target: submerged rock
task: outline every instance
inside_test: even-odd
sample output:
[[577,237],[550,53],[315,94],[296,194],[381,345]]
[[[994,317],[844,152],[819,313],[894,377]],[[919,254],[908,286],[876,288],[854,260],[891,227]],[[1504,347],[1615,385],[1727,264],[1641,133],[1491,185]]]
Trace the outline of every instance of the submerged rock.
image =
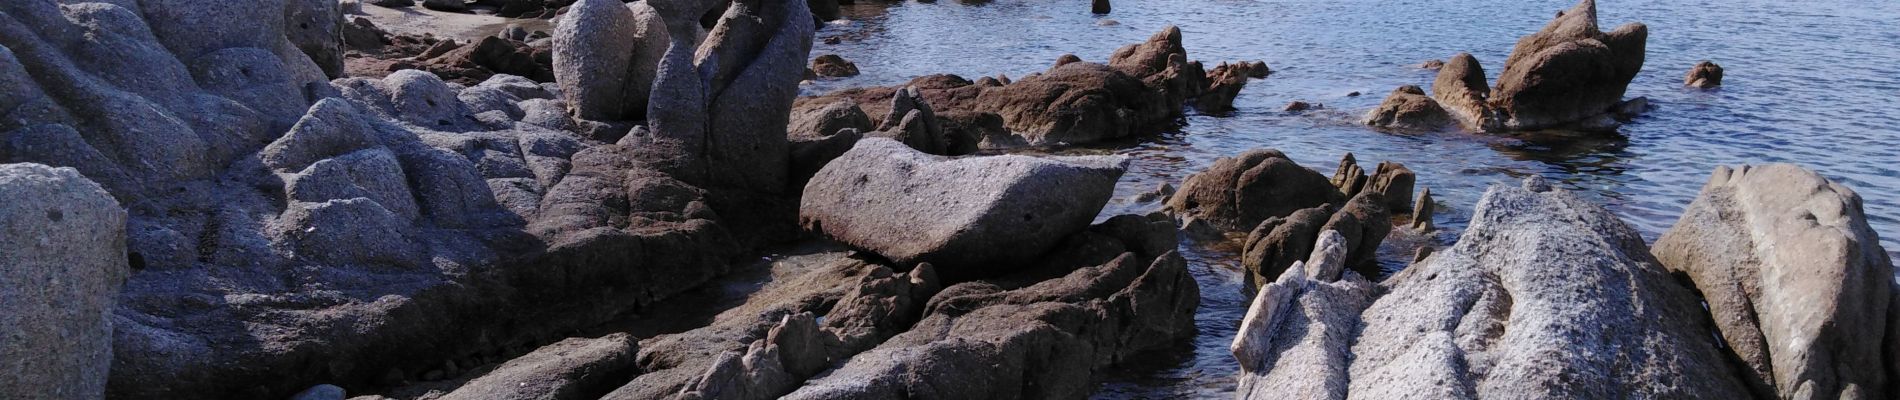
[[867,138],[818,172],[805,187],[800,206],[800,224],[808,229],[905,264],[927,262],[940,268],[940,273],[954,277],[979,277],[1002,273],[1051,249],[1062,237],[1083,230],[1106,203],[1128,162],[1125,157],[1075,157],[1039,158],[1013,155],[954,159],[926,155],[891,139]]
[[1698,63],[1688,71],[1684,79],[1684,85],[1690,87],[1704,89],[1714,88],[1720,86],[1723,78],[1723,71],[1722,67],[1710,61],[1705,60]]
[[108,192],[73,169],[24,163],[0,165],[0,250],[0,297],[5,303],[0,312],[0,368],[0,394],[25,399],[103,398],[113,359],[114,314],[119,290],[129,274],[125,240],[126,213]]
[[1894,345],[1899,331],[1892,264],[1861,211],[1862,200],[1857,193],[1812,171],[1788,163],[1749,167],[1719,167],[1678,222],[1655,243],[1655,255],[1668,268],[1687,275],[1705,298],[1727,348],[1747,367],[1742,377],[1759,397],[1806,398],[1885,398],[1894,395],[1889,379],[1899,373]]
[[1197,99],[1196,107],[1202,111],[1214,113],[1225,112],[1233,110],[1232,103],[1244,87],[1252,73],[1252,64],[1244,63],[1231,64],[1223,63],[1208,72],[1207,77],[1208,86]]
[[1264,288],[1235,342],[1234,352],[1242,361],[1242,398],[1277,398],[1291,392],[1317,398],[1471,398],[1516,397],[1528,393],[1561,397],[1619,397],[1637,393],[1662,397],[1748,398],[1749,394],[1709,335],[1711,326],[1693,293],[1681,286],[1652,258],[1639,235],[1609,212],[1533,177],[1520,188],[1495,186],[1479,201],[1471,224],[1457,245],[1431,255],[1371,290],[1357,288],[1351,279],[1315,285],[1282,275],[1294,284]]
[[1370,126],[1406,131],[1429,131],[1438,129],[1451,123],[1450,114],[1420,88],[1411,84],[1396,89],[1377,107],[1369,112],[1362,118],[1361,123]]
[[812,60],[810,68],[817,76],[824,77],[849,77],[859,75],[858,67],[853,63],[835,54],[826,54],[818,57]]

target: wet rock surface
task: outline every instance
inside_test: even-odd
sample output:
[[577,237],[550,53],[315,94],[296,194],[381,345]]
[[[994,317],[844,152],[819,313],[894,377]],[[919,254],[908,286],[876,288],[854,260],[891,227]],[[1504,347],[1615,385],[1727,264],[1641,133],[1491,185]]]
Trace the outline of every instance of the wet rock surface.
[[1405,131],[1429,131],[1438,129],[1451,124],[1451,115],[1420,88],[1416,86],[1407,85],[1396,89],[1376,108],[1365,115],[1362,119],[1362,123],[1369,126]]
[[1891,396],[1892,389],[1882,384],[1895,374],[1892,344],[1895,335],[1893,266],[1862,213],[1859,194],[1812,171],[1788,164],[1718,168],[1695,201],[1688,206],[1680,220],[1655,243],[1655,255],[1669,269],[1686,275],[1706,300],[1726,347],[1745,366],[1742,378],[1758,397],[1877,398]]
[[[1440,67],[1431,92],[1433,99],[1466,129],[1487,132],[1527,131],[1549,129],[1570,129],[1586,131],[1612,131],[1619,125],[1611,116],[1613,109],[1623,101],[1622,97],[1629,83],[1641,69],[1645,56],[1647,27],[1640,23],[1629,23],[1608,31],[1599,29],[1595,0],[1583,0],[1572,8],[1561,12],[1540,30],[1519,40],[1506,60],[1494,87],[1487,84],[1485,75],[1477,60],[1468,53],[1458,53]],[[1368,125],[1383,126],[1396,123],[1368,116]],[[1374,114],[1391,114],[1397,107],[1382,106]]]
[[1227,231],[1245,231],[1253,228],[1268,218],[1288,216],[1296,211],[1330,203],[1341,203],[1343,197],[1325,176],[1300,166],[1277,150],[1261,149],[1214,161],[1214,165],[1185,179],[1176,193],[1167,200],[1165,207],[1180,218],[1202,220]]
[[1690,87],[1704,89],[1714,88],[1721,85],[1723,76],[1723,71],[1722,67],[1710,61],[1705,61],[1700,62],[1693,66],[1687,74],[1685,74],[1684,85]]

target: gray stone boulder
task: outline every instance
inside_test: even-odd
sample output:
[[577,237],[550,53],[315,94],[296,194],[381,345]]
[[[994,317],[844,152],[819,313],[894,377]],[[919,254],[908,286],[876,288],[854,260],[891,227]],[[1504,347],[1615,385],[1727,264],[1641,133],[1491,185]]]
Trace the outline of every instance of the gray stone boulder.
[[119,290],[129,274],[125,240],[126,213],[108,192],[73,169],[24,163],[0,165],[0,250],[0,299],[0,338],[0,371],[0,391],[9,397],[27,399],[103,398],[113,357],[114,313]]
[[1295,261],[1273,281],[1261,287],[1248,308],[1230,348],[1241,369],[1236,399],[1296,398],[1311,399],[1344,399],[1350,384],[1352,358],[1348,351],[1363,325],[1360,313],[1373,299],[1374,285],[1357,273],[1345,271],[1343,239],[1335,232],[1328,231],[1321,237],[1322,246],[1305,259]]
[[1470,226],[1455,246],[1429,256],[1369,291],[1348,289],[1328,292],[1325,285],[1295,284],[1263,290],[1236,340],[1234,351],[1243,362],[1243,398],[1277,398],[1290,391],[1312,398],[1510,398],[1531,394],[1569,398],[1614,398],[1637,394],[1665,398],[1749,398],[1749,391],[1711,337],[1712,327],[1695,296],[1651,257],[1639,234],[1607,211],[1533,177],[1520,187],[1493,187],[1478,203]]
[[1411,84],[1396,89],[1387,96],[1379,106],[1367,113],[1361,120],[1362,124],[1370,126],[1408,132],[1431,131],[1450,125],[1452,121],[1450,114],[1420,88]]
[[789,189],[787,126],[814,36],[811,11],[804,0],[760,3],[728,8],[715,27],[700,40],[698,21],[720,3],[676,0],[649,3],[665,22],[670,41],[658,68],[646,116],[652,135],[634,144],[649,148],[666,148],[676,162],[665,171],[684,178],[687,182],[714,190],[774,194]]
[[670,40],[661,19],[646,2],[623,3],[611,0],[582,0],[569,7],[569,12],[560,19],[553,32],[553,72],[575,117],[590,120],[612,121],[644,118],[660,58]]
[[1761,397],[1802,398],[1889,398],[1895,393],[1890,377],[1897,373],[1893,348],[1900,323],[1893,319],[1895,293],[1892,263],[1862,211],[1862,198],[1852,190],[1804,168],[1788,164],[1718,168],[1678,222],[1655,243],[1654,253],[1664,266],[1690,277],[1705,299],[1728,350],[1747,366],[1742,378]]
[[565,400],[594,399],[614,389],[625,376],[637,373],[639,367],[636,363],[637,345],[632,337],[623,332],[595,338],[570,338],[542,347],[522,356],[513,359],[439,397],[444,400]]
[[950,277],[979,277],[1002,273],[1049,250],[1066,235],[1083,230],[1106,203],[1126,166],[1126,157],[1051,157],[1001,156],[952,159],[924,154],[892,140],[868,137],[818,172],[805,187],[800,206],[800,224],[805,228],[902,263],[930,262]]
[[1237,156],[1218,159],[1212,166],[1185,179],[1178,191],[1166,201],[1166,209],[1184,219],[1200,219],[1226,231],[1244,231],[1252,229],[1268,218],[1286,216],[1296,211],[1330,203],[1340,203],[1343,198],[1325,176],[1298,165],[1277,150],[1255,149]]
[[1704,89],[1714,88],[1721,85],[1723,76],[1723,71],[1722,67],[1710,61],[1705,60],[1698,63],[1694,66],[1685,74],[1684,85],[1690,87]]

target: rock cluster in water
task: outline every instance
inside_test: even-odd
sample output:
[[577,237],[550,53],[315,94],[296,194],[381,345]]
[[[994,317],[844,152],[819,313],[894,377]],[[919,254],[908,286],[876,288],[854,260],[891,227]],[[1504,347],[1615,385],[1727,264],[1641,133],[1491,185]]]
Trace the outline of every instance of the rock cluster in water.
[[[1162,131],[1172,126],[1184,112],[1184,105],[1192,103],[1205,112],[1230,112],[1232,101],[1251,76],[1267,72],[1264,64],[1246,63],[1223,64],[1208,72],[1199,61],[1188,62],[1179,29],[1169,26],[1142,43],[1122,47],[1112,54],[1107,64],[1084,61],[1067,54],[1047,71],[1012,80],[1006,77],[984,77],[973,81],[954,75],[924,75],[902,86],[850,89],[798,100],[795,113],[806,118],[818,118],[837,103],[850,102],[875,119],[887,115],[903,119],[906,114],[886,112],[884,105],[893,103],[893,97],[908,91],[946,120],[948,141],[973,143],[968,151],[1094,142]],[[890,125],[889,118],[873,122]]]
[[1607,32],[1598,28],[1595,0],[1584,0],[1571,9],[1562,12],[1539,31],[1519,40],[1506,60],[1494,88],[1487,84],[1483,69],[1473,56],[1462,52],[1441,64],[1429,98],[1421,98],[1422,91],[1399,88],[1361,120],[1366,125],[1403,130],[1426,130],[1440,128],[1453,121],[1467,130],[1490,132],[1566,129],[1590,131],[1614,130],[1619,124],[1613,109],[1617,108],[1628,84],[1641,69],[1645,56],[1647,29],[1642,23],[1629,23]]

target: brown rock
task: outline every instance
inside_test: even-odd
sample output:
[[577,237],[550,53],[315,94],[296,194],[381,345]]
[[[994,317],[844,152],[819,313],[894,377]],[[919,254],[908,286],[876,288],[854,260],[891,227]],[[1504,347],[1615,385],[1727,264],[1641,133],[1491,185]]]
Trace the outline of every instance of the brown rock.
[[1695,65],[1685,76],[1684,85],[1696,88],[1707,89],[1720,86],[1723,78],[1723,71],[1722,67],[1710,61],[1704,60]]
[[1252,229],[1268,218],[1286,216],[1300,210],[1338,201],[1341,197],[1323,175],[1298,165],[1277,150],[1255,149],[1237,156],[1218,159],[1209,169],[1187,177],[1177,192],[1167,200],[1166,209],[1180,217],[1202,219],[1223,230],[1238,231]]
[[1420,88],[1412,85],[1406,85],[1394,90],[1378,107],[1368,112],[1362,120],[1364,125],[1405,131],[1425,131],[1436,130],[1451,123],[1451,116]]
[[1609,32],[1598,31],[1595,0],[1583,0],[1573,8],[1562,13],[1538,32],[1520,39],[1509,57],[1488,100],[1488,105],[1496,112],[1498,127],[1507,130],[1529,130],[1573,125],[1583,128],[1614,127],[1614,123],[1604,124],[1587,120],[1601,118],[1620,102],[1627,86],[1641,68],[1644,59],[1647,28],[1639,23],[1631,23]]
[[1307,259],[1312,253],[1323,227],[1332,216],[1334,209],[1330,204],[1296,211],[1287,216],[1269,218],[1261,223],[1250,232],[1245,240],[1241,258],[1242,265],[1248,270],[1247,281],[1252,285],[1264,285],[1283,273],[1296,262]]
[[818,77],[847,77],[856,76],[860,73],[858,67],[853,63],[835,54],[825,54],[818,57],[812,60],[810,68]]

